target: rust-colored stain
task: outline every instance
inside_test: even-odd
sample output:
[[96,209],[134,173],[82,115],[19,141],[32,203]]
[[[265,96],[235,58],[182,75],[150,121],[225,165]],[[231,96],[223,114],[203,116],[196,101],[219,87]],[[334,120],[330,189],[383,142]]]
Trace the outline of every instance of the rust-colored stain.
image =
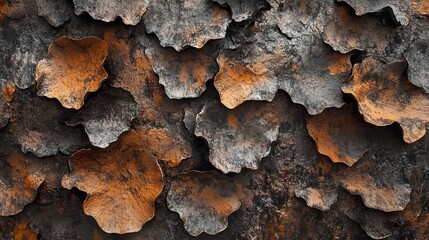
[[359,160],[363,155],[367,151],[371,148],[371,126],[363,121],[356,113],[355,108],[351,106],[346,106],[340,109],[329,109],[318,115],[307,118],[307,129],[309,134],[315,141],[319,152],[329,157],[334,163],[343,163],[349,166],[351,166]]
[[105,34],[104,39],[109,45],[109,55],[108,62],[115,66],[112,70],[116,77],[112,82],[112,86],[122,88],[130,92],[137,104],[137,119],[143,120],[136,124],[137,131],[149,146],[154,155],[161,160],[170,161],[169,165],[174,166],[180,163],[182,160],[190,157],[192,153],[192,148],[186,137],[184,132],[181,131],[182,127],[183,112],[180,111],[180,107],[169,101],[162,87],[158,82],[157,76],[152,68],[152,64],[146,56],[142,47],[130,45],[123,39],[115,37],[115,32],[109,29]]
[[359,106],[359,110],[363,115],[366,121],[375,125],[380,126],[390,125],[395,122],[399,123],[403,131],[403,138],[405,142],[412,143],[422,138],[426,133],[425,123],[429,122],[429,96],[408,81],[406,76],[407,64],[404,62],[394,62],[386,64],[374,58],[367,58],[360,64],[354,66],[352,75],[349,81],[343,87],[343,91],[353,95],[357,101]]
[[1,174],[0,181],[0,216],[8,216],[17,214],[23,210],[24,206],[28,204],[34,200],[37,194],[37,190],[44,180],[45,176],[40,171],[35,163],[31,162],[38,159],[30,158],[19,152],[14,152],[1,158],[0,163]]
[[9,8],[8,4],[6,0],[0,0],[0,24],[1,22],[6,16]]
[[378,181],[368,174],[355,172],[353,173],[345,174],[338,178],[344,188],[352,194],[361,196],[365,205],[365,206],[387,212],[402,211],[410,200],[411,186],[406,183],[386,184],[380,185]]
[[411,0],[411,4],[414,10],[418,13],[422,15],[429,15],[429,1],[427,0]]
[[0,129],[7,125],[8,122],[10,117],[11,117],[12,111],[10,102],[12,101],[15,90],[15,85],[9,81],[5,79],[0,79]]
[[132,130],[121,135],[120,139],[105,149],[82,150],[71,156],[69,160],[71,172],[65,175],[62,180],[62,186],[68,189],[75,187],[88,194],[83,206],[84,212],[93,217],[104,231],[110,233],[124,233],[137,232],[142,228],[143,224],[152,219],[155,213],[154,202],[156,198],[160,193],[163,187],[163,178],[161,170],[155,158],[148,147],[142,140],[137,133]]
[[[272,93],[265,96],[259,93],[258,90],[268,87],[269,84],[273,84],[269,81],[275,77],[272,71],[267,68],[266,63],[256,63],[254,64],[250,63],[244,66],[231,59],[228,59],[228,56],[234,56],[235,52],[224,52],[226,53],[221,53],[217,60],[220,69],[215,78],[215,86],[219,93],[222,103],[228,108],[232,109],[238,106],[247,100],[271,100],[274,98],[274,94],[276,90]],[[274,86],[275,90],[278,86]]]
[[379,52],[384,51],[389,42],[389,35],[391,35],[389,27],[384,25],[377,19],[375,17],[367,16],[356,17],[350,7],[344,6],[336,6],[337,14],[333,15],[330,20],[324,28],[323,35],[324,41],[334,48],[333,49],[341,52],[346,53],[356,49],[359,50],[365,50]]
[[103,80],[108,76],[103,66],[103,64],[108,54],[108,45],[101,39],[94,37],[88,37],[76,40],[66,37],[61,37],[48,47],[48,57],[40,61],[36,67],[35,78],[37,82],[37,89],[38,95],[58,99],[65,108],[70,108],[79,109],[83,106],[85,97],[88,92],[94,92],[99,89]]
[[144,143],[146,143],[155,156],[160,160],[166,161],[168,166],[173,167],[177,166],[182,160],[188,158],[190,149],[187,149],[187,146],[181,142],[181,139],[176,137],[174,132],[169,131],[165,129],[159,128],[142,127],[137,130]]
[[38,234],[32,230],[31,229],[29,226],[29,223],[22,222],[18,222],[20,223],[17,223],[13,231],[13,234],[14,240],[37,240],[38,238]]
[[429,0],[72,0],[0,0],[0,239],[187,239],[195,237],[203,239],[429,239],[428,197],[429,177],[427,173],[429,137],[426,133],[429,121]]
[[328,67],[330,75],[338,75],[350,73],[352,66],[350,59],[350,58],[352,54],[350,53],[346,54],[342,54],[338,52],[334,52],[331,56],[331,60],[329,63]]

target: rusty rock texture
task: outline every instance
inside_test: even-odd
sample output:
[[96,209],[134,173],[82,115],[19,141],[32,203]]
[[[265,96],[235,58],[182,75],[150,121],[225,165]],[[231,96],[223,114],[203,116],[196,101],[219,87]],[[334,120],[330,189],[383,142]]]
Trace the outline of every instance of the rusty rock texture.
[[0,239],[93,239],[97,240],[186,239],[429,239],[429,136],[426,132],[429,125],[429,0],[151,0],[0,0]]
[[78,16],[85,12],[95,19],[100,20],[107,22],[113,21],[117,18],[120,17],[124,23],[128,25],[135,25],[139,23],[142,15],[146,12],[146,9],[150,1],[148,0],[139,0],[127,1],[125,2],[121,0],[89,0],[91,1],[83,0],[73,0],[74,4],[75,12]]
[[409,81],[415,85],[424,89],[426,93],[429,93],[429,70],[421,66],[429,65],[429,40],[424,39],[419,41],[414,42],[412,46],[404,53],[404,56],[407,60],[409,65],[408,68],[408,75]]
[[83,125],[90,141],[93,146],[102,148],[106,148],[110,143],[114,142],[118,139],[119,135],[131,128],[131,121],[136,115],[137,109],[137,105],[130,93],[122,89],[110,88],[106,88],[105,91],[99,93],[88,101],[79,112],[71,115],[71,119],[66,121],[66,125],[74,126],[81,124]]
[[193,171],[186,174],[180,175],[173,179],[167,198],[167,204],[169,209],[178,213],[183,220],[185,229],[193,236],[197,236],[204,232],[214,235],[226,229],[228,222],[227,218],[230,214],[239,209],[241,205],[237,187],[232,178],[229,178],[217,172],[197,172]]
[[176,51],[180,51],[189,46],[197,48],[202,48],[206,42],[212,39],[219,39],[225,37],[228,25],[231,21],[231,18],[226,10],[217,5],[210,0],[185,0],[181,1],[171,0],[151,0],[144,18],[144,23],[148,33],[154,33],[159,38],[161,46],[166,47],[173,47]]

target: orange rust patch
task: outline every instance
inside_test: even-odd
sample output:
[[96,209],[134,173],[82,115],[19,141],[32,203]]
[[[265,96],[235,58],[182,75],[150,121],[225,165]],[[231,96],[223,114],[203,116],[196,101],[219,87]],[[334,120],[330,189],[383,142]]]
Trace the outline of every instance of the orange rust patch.
[[32,231],[30,228],[28,223],[20,222],[18,223],[17,223],[13,231],[14,240],[37,240],[37,233]]
[[337,14],[334,15],[325,28],[323,35],[325,42],[332,46],[334,50],[344,53],[349,52],[355,49],[362,50],[370,49],[370,51],[383,52],[387,46],[389,41],[389,29],[374,18],[369,16],[365,16],[357,17],[351,8],[346,6],[337,6],[336,9]]
[[121,135],[118,141],[113,143],[104,149],[82,150],[71,156],[69,160],[69,164],[72,172],[64,176],[62,180],[63,187],[70,189],[74,186],[88,194],[83,207],[86,214],[94,217],[101,228],[108,233],[117,233],[121,234],[139,231],[146,222],[153,218],[155,213],[154,202],[156,198],[160,193],[163,187],[162,173],[156,159],[137,133],[132,130]]
[[342,54],[338,52],[334,52],[331,56],[331,60],[329,64],[328,68],[330,75],[337,75],[347,73],[351,71],[352,65],[350,60],[351,54],[352,53]]
[[268,70],[263,64],[255,64],[247,66],[237,65],[236,62],[230,60],[221,55],[217,58],[220,70],[215,77],[214,84],[220,95],[220,99],[225,106],[231,109],[235,108],[246,100],[250,100],[252,94],[259,85],[263,85],[272,80],[272,71]]
[[22,211],[25,206],[34,200],[37,194],[37,190],[46,177],[40,173],[39,168],[30,161],[35,159],[26,159],[25,155],[19,152],[14,152],[6,156],[7,157],[2,164],[1,162],[0,169],[7,172],[2,175],[8,182],[0,181],[0,204],[3,208],[0,208],[0,216],[7,216],[14,215]]
[[426,133],[425,123],[429,122],[429,96],[422,92],[420,89],[409,82],[406,76],[407,66],[406,62],[394,62],[387,64],[373,58],[367,58],[360,64],[356,64],[353,69],[352,77],[343,87],[343,92],[348,93],[353,95],[357,101],[359,106],[359,111],[363,114],[366,121],[375,125],[380,126],[390,125],[394,122],[398,122],[403,131],[403,138],[405,142],[410,143],[414,142],[422,138]]
[[149,147],[156,157],[160,160],[167,161],[168,167],[174,167],[178,165],[182,160],[188,158],[189,156],[185,154],[188,150],[186,144],[183,144],[177,140],[179,139],[174,138],[174,134],[164,129],[158,129],[146,127],[140,127],[137,131],[142,139]]
[[98,90],[103,80],[108,76],[103,66],[108,53],[108,45],[101,39],[94,37],[89,37],[77,40],[66,37],[61,37],[49,46],[47,59],[40,60],[36,68],[35,79],[37,81],[38,95],[58,99],[65,108],[70,108],[79,109],[83,106],[85,97],[88,92],[94,92]]
[[369,135],[372,130],[370,125],[362,121],[352,106],[347,106],[340,109],[328,109],[318,115],[309,117],[307,120],[307,128],[309,135],[316,141],[317,148],[320,153],[329,157],[334,163],[343,163],[351,166],[355,163],[362,157],[364,153],[370,149],[370,142]]
[[142,47],[138,46],[131,47],[124,39],[118,38],[113,30],[108,30],[104,36],[105,41],[109,44],[109,56],[108,60],[111,66],[116,66],[110,70],[117,76],[112,82],[112,86],[122,88],[130,92],[133,96],[138,106],[137,121],[136,128],[142,139],[149,147],[153,153],[159,160],[170,161],[169,166],[176,166],[182,160],[190,157],[192,153],[192,149],[190,144],[185,138],[181,131],[177,131],[182,127],[182,116],[179,114],[180,108],[176,102],[170,102],[164,92],[163,88],[159,85],[157,77],[152,68],[152,63],[146,56]]
[[1,22],[6,16],[9,9],[9,7],[6,0],[0,0],[0,24]]
[[236,129],[238,128],[238,123],[239,123],[237,118],[234,114],[230,113],[228,115],[227,121],[230,126]]
[[412,0],[412,6],[414,10],[418,13],[422,15],[429,15],[429,0]]

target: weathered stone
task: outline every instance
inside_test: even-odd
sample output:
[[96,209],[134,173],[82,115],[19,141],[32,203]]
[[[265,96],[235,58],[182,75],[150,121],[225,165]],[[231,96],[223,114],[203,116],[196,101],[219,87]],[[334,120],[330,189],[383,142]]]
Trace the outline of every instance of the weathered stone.
[[260,10],[267,7],[268,3],[264,0],[212,0],[219,3],[223,5],[227,5],[231,8],[232,12],[232,19],[237,22],[239,22],[250,19],[251,18]]
[[343,163],[351,166],[359,160],[371,147],[371,135],[374,135],[372,127],[363,120],[358,114],[356,109],[352,106],[346,106],[340,109],[329,109],[318,115],[307,118],[307,127],[309,135],[315,140],[319,152],[329,157],[334,163]]
[[136,131],[140,133],[141,137],[149,146],[157,158],[168,162],[170,166],[177,166],[182,160],[190,157],[192,153],[192,149],[188,138],[188,134],[183,125],[183,108],[181,104],[168,99],[158,81],[156,74],[153,72],[151,63],[146,57],[142,46],[127,42],[123,39],[119,38],[115,38],[112,32],[107,32],[104,38],[109,45],[110,53],[107,61],[112,66],[111,70],[116,77],[111,83],[112,86],[122,88],[130,92],[137,104],[137,116],[135,122]]
[[38,15],[44,17],[48,23],[54,27],[59,27],[69,20],[70,18],[70,13],[69,11],[70,9],[66,0],[36,0],[35,2],[37,6],[38,11]]
[[214,39],[225,38],[227,28],[231,20],[228,12],[217,5],[210,0],[186,0],[182,1],[168,0],[152,0],[143,19],[146,29],[148,33],[155,33],[159,39],[162,47],[172,47],[177,51],[181,51],[187,46],[198,48],[202,48],[207,41]]
[[78,113],[72,115],[70,120],[66,121],[67,125],[74,126],[81,124],[83,125],[91,143],[94,146],[102,148],[106,148],[110,144],[116,141],[121,134],[131,128],[131,121],[136,115],[137,109],[137,105],[132,96],[125,90],[113,88],[104,88],[95,96],[88,101]]
[[364,1],[358,0],[336,0],[339,2],[345,2],[354,8],[356,15],[361,16],[365,14],[372,13],[377,13],[382,11],[388,7],[393,13],[395,18],[400,24],[405,25],[409,24],[410,18],[410,0],[402,1],[404,0],[362,0]]
[[170,189],[167,196],[167,204],[169,209],[178,213],[183,221],[185,229],[193,236],[197,236],[204,232],[214,235],[226,229],[228,225],[227,217],[241,206],[238,190],[232,179],[224,176],[216,172],[197,172],[195,171],[180,175],[173,179]]
[[0,157],[0,216],[8,216],[17,214],[23,210],[25,205],[27,205],[35,199],[37,194],[37,190],[44,180],[44,177],[37,165],[39,160],[27,155],[17,152],[15,152],[8,155]]
[[429,45],[428,40],[421,40],[414,43],[404,54],[405,58],[407,59],[408,65],[408,80],[415,85],[424,89],[426,93],[429,93]]
[[407,63],[398,61],[386,64],[374,58],[366,58],[362,63],[354,65],[352,76],[348,82],[342,88],[345,93],[352,94],[358,102],[359,110],[363,115],[366,121],[378,126],[384,126],[389,125],[395,122],[399,123],[403,131],[403,137],[406,143],[411,143],[420,139],[425,135],[426,131],[425,123],[429,122],[429,96],[424,93],[418,88],[412,85],[407,79],[406,75]]
[[256,102],[258,103],[247,103],[233,110],[230,110],[224,107],[219,103],[208,103],[196,117],[195,134],[197,136],[204,137],[207,141],[210,149],[209,158],[210,162],[217,168],[225,173],[232,172],[240,172],[242,168],[257,169],[262,158],[268,155],[271,149],[271,143],[276,140],[281,122],[280,117],[285,111],[282,107],[282,98],[278,97],[273,103]]
[[214,77],[218,70],[216,59],[218,53],[216,44],[211,44],[209,43],[201,49],[189,48],[177,53],[173,48],[163,48],[157,44],[152,44],[152,46],[146,49],[145,53],[152,62],[153,71],[159,76],[159,83],[163,85],[167,96],[172,99],[193,98],[199,97],[206,90],[206,82]]
[[89,13],[94,19],[101,20],[107,22],[111,22],[120,17],[125,24],[130,25],[137,25],[140,21],[142,16],[146,11],[146,9],[149,3],[149,0],[133,0],[125,2],[121,0],[73,0],[75,8],[75,14],[80,15],[84,12]]

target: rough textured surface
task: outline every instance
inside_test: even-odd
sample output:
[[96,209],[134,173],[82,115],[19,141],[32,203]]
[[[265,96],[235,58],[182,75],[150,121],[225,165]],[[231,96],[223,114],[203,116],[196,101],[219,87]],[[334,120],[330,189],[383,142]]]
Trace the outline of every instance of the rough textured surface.
[[247,100],[260,100],[271,101],[278,89],[283,89],[289,94],[294,102],[304,105],[310,114],[314,115],[319,113],[328,107],[340,107],[344,104],[342,94],[340,89],[342,84],[347,78],[351,69],[350,55],[343,55],[330,49],[317,34],[307,34],[291,39],[279,32],[277,24],[273,24],[273,17],[282,12],[278,9],[274,7],[256,23],[256,27],[249,30],[251,36],[256,39],[248,43],[244,43],[236,48],[222,51],[217,60],[220,69],[215,78],[215,85],[220,94],[221,102],[229,108],[234,108]]
[[309,135],[315,140],[319,152],[329,157],[334,163],[343,163],[349,166],[351,166],[359,160],[371,147],[371,135],[373,135],[372,128],[361,119],[356,112],[354,106],[346,106],[340,109],[329,109],[318,115],[307,118],[307,127]]
[[429,15],[429,1],[427,0],[411,0],[411,4],[414,10],[418,13],[422,15]]
[[421,40],[414,43],[404,54],[405,58],[406,58],[409,65],[408,68],[408,77],[409,81],[415,85],[424,89],[426,93],[429,93],[429,45],[428,40]]
[[30,157],[18,152],[15,152],[0,158],[0,167],[1,171],[0,180],[0,216],[5,216],[14,215],[22,211],[24,207],[35,199],[37,194],[37,190],[44,180],[44,176],[36,167],[38,159],[34,159],[34,157]]
[[71,126],[75,126],[79,124],[83,125],[91,143],[94,146],[102,148],[106,148],[111,143],[117,140],[120,134],[130,129],[132,120],[136,115],[137,109],[137,105],[130,94],[125,90],[113,88],[105,88],[99,93],[88,101],[78,113],[72,115],[70,120],[65,123]]
[[170,189],[167,196],[167,204],[169,209],[178,213],[183,221],[185,229],[193,236],[197,236],[204,232],[213,235],[225,230],[228,224],[227,217],[233,212],[239,209],[240,205],[238,188],[234,184],[232,178],[228,178],[217,172],[194,172],[180,175],[173,179]]
[[[343,93],[341,88],[353,71],[372,59],[379,59],[371,67],[376,84],[363,85],[376,112],[395,109],[391,115],[415,116],[406,109],[425,109],[427,94],[422,86],[415,86],[407,72],[416,65],[420,73],[427,69],[425,62],[413,63],[418,57],[416,45],[429,39],[428,0],[384,1],[377,2],[401,7],[397,13],[388,7],[358,16],[349,4],[333,0],[266,0],[269,5],[260,8],[261,1],[147,1],[159,14],[143,14],[146,21],[157,22],[162,33],[178,33],[170,42],[181,50],[161,45],[158,33],[148,33],[139,8],[136,1],[86,1],[81,3],[95,8],[77,15],[72,1],[0,0],[0,79],[16,88],[11,101],[4,101],[9,121],[0,131],[0,164],[7,165],[6,157],[26,150],[28,175],[41,172],[45,179],[34,194],[35,199],[18,214],[0,218],[0,239],[93,239],[97,240],[188,239],[220,240],[229,239],[429,239],[429,175],[427,169],[429,157],[429,136],[425,135],[411,144],[404,141],[398,124],[379,126],[363,122],[358,107],[361,102],[351,94]],[[108,160],[104,166],[116,166],[114,171],[105,172],[92,168],[99,160],[77,161],[69,168],[67,155],[84,148],[101,156],[120,143],[121,138],[103,149],[91,145],[83,125],[67,126],[67,122],[92,117],[104,127],[92,135],[97,137],[112,136],[111,141],[124,129],[137,132],[139,138],[131,144],[147,150],[148,159],[159,162],[163,177],[164,188],[147,209],[156,209],[151,221],[135,221],[124,211],[104,215],[103,224],[112,227],[119,223],[133,224],[136,232],[124,234],[105,233],[94,218],[84,213],[85,198],[111,200],[103,195],[91,195],[76,188],[66,189],[60,184],[63,175],[75,175],[86,170],[94,172],[94,177],[85,177],[87,192],[101,190],[88,184],[97,180],[108,188],[115,201],[124,203],[128,199],[123,180],[146,169],[129,167],[139,156],[129,157],[130,151],[116,155],[118,160]],[[92,36],[105,40],[109,48],[104,67],[108,75],[96,92],[85,94],[85,104],[80,110],[66,109],[56,100],[37,95],[34,77],[37,63],[48,56],[48,47],[62,35],[76,40]],[[212,109],[202,123],[224,147],[222,163],[228,157],[262,145],[266,136],[258,133],[267,120],[275,120],[278,129],[274,143],[267,143],[270,149],[264,157],[259,156],[256,161],[258,169],[240,168],[241,172],[224,174],[211,163],[213,147],[202,137],[195,136],[196,118],[203,108]],[[233,186],[234,204],[238,199],[241,207],[232,213],[219,215],[201,200],[202,195],[175,192],[177,180],[190,175],[189,181],[180,186],[196,193],[200,186],[210,186],[221,193]],[[186,228],[179,214],[169,209],[167,199],[171,194],[195,201],[184,203],[194,224]],[[325,143],[313,140],[306,125],[312,121],[330,134]],[[322,154],[320,150],[331,146],[352,157],[346,161],[351,165],[333,162],[337,154]],[[224,112],[234,112],[238,129],[236,136],[224,120]],[[137,196],[127,209],[136,210],[147,201]],[[150,194],[145,184],[137,183],[136,193]],[[0,179],[7,179],[12,172],[4,168],[0,170]],[[187,230],[208,229],[194,238]],[[98,12],[102,18],[112,17],[107,22],[96,20],[92,15]],[[407,25],[397,22],[399,14],[409,19]],[[124,24],[125,16],[135,18],[136,24]],[[96,210],[115,205],[101,204],[89,206]],[[211,39],[197,50],[192,44]],[[127,126],[118,132],[108,127],[119,125]],[[131,105],[136,105],[135,117],[129,123],[132,110]],[[266,117],[263,110],[275,112],[275,117]],[[205,179],[202,184],[193,185],[197,179]],[[56,28],[48,20],[59,20]],[[204,222],[215,218],[216,225]],[[400,82],[395,81],[401,68]],[[236,19],[243,12],[245,20]],[[213,179],[227,179],[219,184]],[[224,201],[210,201],[215,206]],[[226,65],[217,67],[221,59]],[[107,106],[106,114],[99,114]]]
[[108,53],[108,45],[102,40],[95,37],[89,37],[76,40],[66,37],[61,37],[49,46],[47,58],[41,60],[37,65],[35,75],[35,80],[37,81],[38,95],[58,99],[65,108],[70,108],[79,109],[83,106],[85,97],[88,92],[94,92],[98,90],[103,80],[108,76],[103,66]]
[[340,181],[341,181],[343,187],[352,194],[360,195],[363,199],[365,206],[376,209],[388,212],[395,211],[400,211],[404,209],[406,205],[410,200],[411,186],[405,183],[401,184],[395,183],[388,185],[387,184],[380,186],[374,178],[365,174],[354,173],[354,174],[343,176]]
[[198,48],[202,48],[206,42],[212,39],[219,39],[225,37],[228,24],[232,21],[228,12],[217,5],[210,0],[186,0],[182,1],[170,0],[152,0],[144,17],[144,23],[148,33],[155,33],[160,40],[161,47],[172,47],[177,51],[181,51],[187,46]]
[[177,52],[171,48],[163,48],[157,44],[146,49],[145,53],[152,62],[153,71],[159,76],[159,83],[163,85],[167,96],[172,99],[191,98],[199,97],[206,90],[206,82],[214,77],[218,70],[215,58],[218,52],[215,44],[208,44],[201,49],[189,48],[181,52]]
[[402,1],[404,0],[344,0],[337,0],[340,2],[345,2],[354,8],[356,15],[360,16],[369,13],[375,13],[380,12],[387,8],[393,12],[395,18],[400,24],[405,25],[409,24],[410,18],[410,0]]
[[385,51],[389,43],[389,39],[392,35],[391,30],[392,28],[382,23],[382,21],[373,16],[364,16],[356,17],[353,12],[353,10],[346,6],[338,6],[336,9],[336,14],[332,14],[329,18],[326,25],[322,27],[323,31],[322,35],[325,42],[331,46],[334,50],[346,53],[355,50],[364,50],[370,52],[375,52],[377,53]]
[[8,123],[11,113],[10,105],[10,101],[12,101],[13,95],[15,91],[15,85],[7,80],[5,79],[0,79],[0,129],[4,127]]
[[[352,94],[358,102],[359,107],[359,111],[363,114],[366,121],[379,126],[389,125],[395,122],[399,123],[403,131],[403,138],[408,144],[417,141],[425,135],[426,131],[425,123],[429,122],[429,96],[425,94],[418,88],[412,85],[406,78],[407,63],[398,61],[386,64],[374,58],[367,58],[360,64],[356,64],[353,69],[353,73],[350,79],[343,87],[343,92]],[[397,101],[390,101],[393,97]]]
[[70,19],[70,14],[69,10],[70,10],[69,6],[66,0],[36,0],[35,2],[37,6],[38,11],[38,15],[44,17],[48,23],[54,27],[59,27],[64,24],[64,23]]
[[13,111],[12,112],[10,122],[3,132],[0,132],[1,138],[8,142],[20,145],[23,152],[30,152],[39,157],[43,157],[55,155],[60,152],[66,154],[71,154],[79,149],[88,145],[85,135],[79,128],[68,127],[64,122],[63,118],[67,112],[58,103],[51,99],[37,97],[33,90],[15,90],[14,98],[11,103]]
[[73,0],[76,14],[79,15],[85,12],[89,13],[94,19],[101,20],[107,22],[111,22],[120,17],[125,24],[130,25],[135,25],[139,23],[142,16],[146,11],[146,9],[150,1],[148,0],[133,0],[125,2],[121,0]]
[[295,190],[295,194],[296,196],[304,199],[309,207],[317,208],[318,209],[322,211],[328,211],[333,204],[337,201],[337,194],[334,192],[337,190],[321,189],[317,189],[309,187],[310,188],[296,189]]
[[112,233],[126,233],[139,231],[144,223],[150,220],[155,214],[154,202],[156,198],[160,193],[163,187],[162,174],[161,170],[157,162],[145,144],[141,140],[136,132],[130,131],[122,135],[119,140],[110,146],[104,151],[99,149],[89,150],[82,150],[70,157],[69,161],[71,173],[65,175],[62,180],[62,184],[65,188],[70,189],[76,187],[88,194],[83,206],[85,213],[95,218],[102,229],[107,232]]
[[247,20],[255,15],[260,9],[265,8],[269,5],[268,4],[266,0],[212,0],[218,3],[223,5],[227,5],[231,8],[232,14],[232,19],[237,22],[241,22],[242,21]]
[[182,125],[183,114],[183,109],[180,103],[169,100],[159,83],[156,75],[153,71],[151,63],[144,54],[144,48],[134,42],[126,42],[123,38],[116,39],[113,32],[109,31],[105,35],[104,39],[108,42],[110,51],[108,62],[112,66],[111,71],[115,74],[115,78],[111,84],[115,87],[119,87],[129,91],[137,103],[137,119],[135,127],[143,139],[158,159],[168,161],[171,166],[179,164],[182,160],[190,157],[192,153],[192,149],[187,136],[186,130]]
[[269,154],[271,147],[271,143],[276,140],[281,122],[279,117],[284,111],[281,106],[281,98],[279,97],[272,103],[248,103],[230,111],[219,103],[211,103],[206,105],[196,117],[195,136],[204,137],[208,143],[210,150],[210,161],[213,165],[224,173],[233,172],[240,172],[242,168],[258,169],[261,159]]

